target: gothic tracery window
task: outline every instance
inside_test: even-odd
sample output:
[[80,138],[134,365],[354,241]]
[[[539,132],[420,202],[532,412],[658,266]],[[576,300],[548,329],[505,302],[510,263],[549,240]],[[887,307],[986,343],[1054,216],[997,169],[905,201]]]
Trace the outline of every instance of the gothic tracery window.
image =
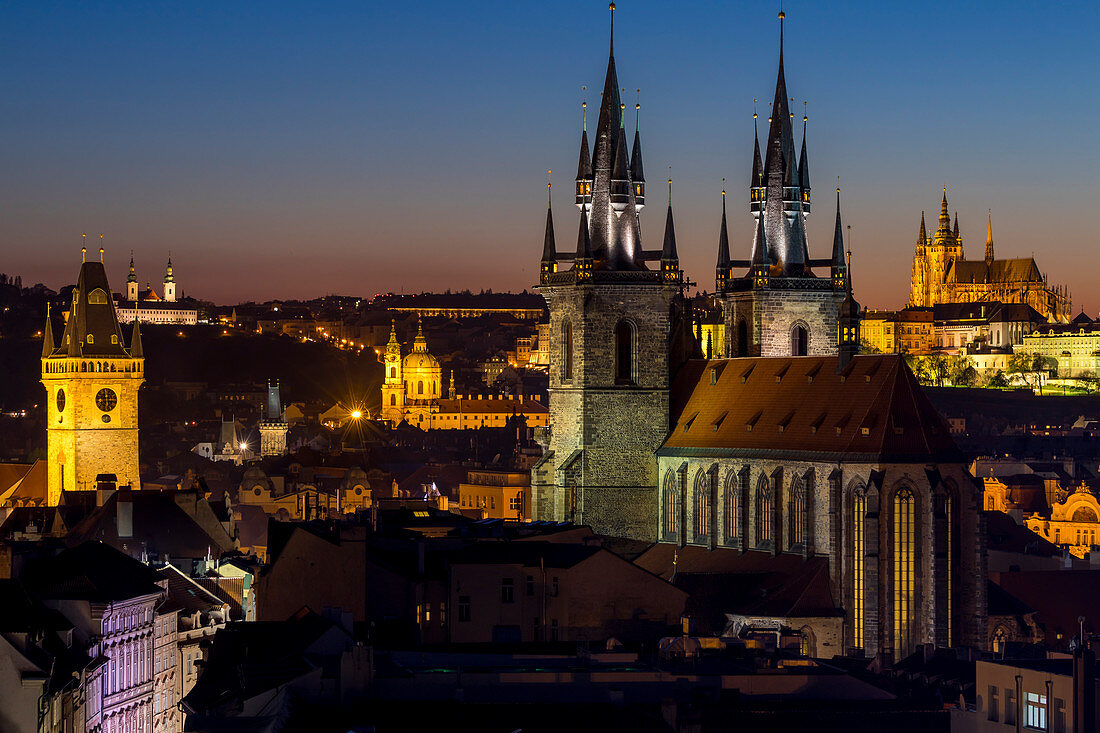
[[701,540],[709,535],[710,517],[711,508],[709,478],[707,473],[701,470],[697,474],[694,485],[693,532],[696,540]]
[[893,558],[893,584],[892,588],[895,658],[900,659],[907,655],[912,649],[914,631],[915,571],[916,550],[915,545],[915,498],[910,488],[902,487],[893,496],[893,519],[892,536]]
[[738,536],[739,505],[738,498],[739,490],[736,473],[730,471],[726,480],[723,493],[724,527],[724,537],[727,544],[733,544]]
[[773,539],[773,497],[766,477],[762,476],[756,489],[755,504],[755,533],[757,546],[764,546]]
[[806,539],[807,510],[806,505],[807,499],[804,479],[793,483],[790,491],[789,524],[789,545],[792,547],[805,544]]
[[679,500],[675,476],[671,470],[666,475],[664,483],[662,507],[663,512],[662,523],[664,534],[667,540],[675,537],[678,530]]
[[853,636],[852,647],[859,649],[863,649],[865,586],[865,556],[866,552],[865,537],[866,496],[862,487],[857,487],[852,495],[851,508],[851,537],[850,541],[851,561],[851,595]]

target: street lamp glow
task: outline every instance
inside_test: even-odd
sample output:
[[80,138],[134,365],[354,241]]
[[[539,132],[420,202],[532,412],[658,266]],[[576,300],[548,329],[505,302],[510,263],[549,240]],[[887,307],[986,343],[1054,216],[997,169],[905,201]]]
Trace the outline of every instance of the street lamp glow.
[[350,414],[351,418],[357,420],[361,418],[362,414],[360,410],[353,410]]
[[247,448],[247,443],[243,442],[239,443],[239,449],[244,452]]

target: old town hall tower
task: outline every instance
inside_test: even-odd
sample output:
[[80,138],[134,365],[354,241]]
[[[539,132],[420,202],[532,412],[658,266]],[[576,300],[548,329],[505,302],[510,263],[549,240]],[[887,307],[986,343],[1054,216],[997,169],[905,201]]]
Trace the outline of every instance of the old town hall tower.
[[532,471],[533,514],[536,519],[581,522],[606,535],[656,539],[657,482],[654,452],[667,435],[669,416],[669,381],[674,362],[691,356],[690,328],[685,325],[670,200],[662,249],[643,249],[638,215],[646,200],[639,133],[636,131],[629,154],[613,48],[613,3],[612,40],[597,125],[590,152],[586,129],[582,133],[575,197],[580,218],[575,251],[558,253],[549,208],[542,260],[540,290],[549,305],[551,338],[550,401],[551,431],[544,456]]
[[41,378],[46,389],[48,504],[56,506],[63,491],[96,490],[98,475],[113,475],[118,484],[139,488],[138,427],[138,390],[144,380],[144,360],[139,324],[135,321],[129,347],[125,345],[103,263],[86,261],[82,264],[77,285],[73,291],[69,314],[60,343],[55,344],[52,326],[48,317],[44,332]]

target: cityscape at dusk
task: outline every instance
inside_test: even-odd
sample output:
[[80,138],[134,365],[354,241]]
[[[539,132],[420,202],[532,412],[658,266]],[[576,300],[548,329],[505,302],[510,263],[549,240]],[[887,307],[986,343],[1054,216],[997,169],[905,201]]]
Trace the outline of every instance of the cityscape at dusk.
[[[598,105],[606,30],[597,9],[576,3],[485,3],[471,6],[428,3],[327,3],[319,9],[281,1],[254,7],[9,3],[0,32],[8,113],[0,120],[6,176],[0,192],[7,203],[2,252],[25,280],[60,287],[82,232],[104,233],[116,279],[131,248],[144,270],[176,251],[181,272],[202,277],[187,293],[214,302],[464,288],[522,290],[536,281],[523,244],[542,236],[537,221],[546,169],[554,170],[559,204],[567,202],[582,100]],[[787,7],[791,95],[799,119],[806,101],[817,191],[829,190],[840,176],[866,302],[893,308],[904,306],[898,275],[909,263],[922,209],[931,215],[946,184],[966,235],[978,243],[990,208],[1001,245],[1019,257],[1038,253],[1092,314],[1087,274],[1098,265],[1087,213],[1095,194],[1100,160],[1086,133],[1100,106],[1092,87],[1100,53],[1090,39],[1100,13],[1094,4],[874,3],[861,0],[836,4],[796,2]],[[723,176],[732,192],[747,184],[753,99],[767,118],[777,30],[761,21],[778,9],[763,5],[637,2],[620,8],[618,47],[624,100],[632,109],[639,89],[648,174],[658,180],[672,165],[683,261],[696,278],[712,266]],[[810,218],[809,237],[827,247],[832,227],[826,216]],[[733,207],[730,223],[748,221],[744,207]],[[659,237],[660,215],[642,222]]]
[[1087,5],[796,3],[355,4],[211,6],[63,3],[0,6],[6,106],[0,272],[0,733],[435,733],[817,731],[821,733],[1096,733],[1100,610],[1100,340],[1093,217],[1100,157],[1090,137],[1099,9]]

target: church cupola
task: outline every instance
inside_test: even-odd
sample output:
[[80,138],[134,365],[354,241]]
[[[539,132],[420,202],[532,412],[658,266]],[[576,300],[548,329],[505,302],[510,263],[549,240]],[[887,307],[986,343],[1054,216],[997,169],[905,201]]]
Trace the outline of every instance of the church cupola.
[[541,282],[545,284],[549,280],[550,276],[557,272],[557,257],[554,233],[551,200],[551,184],[548,180],[548,203],[543,252],[541,262]]

